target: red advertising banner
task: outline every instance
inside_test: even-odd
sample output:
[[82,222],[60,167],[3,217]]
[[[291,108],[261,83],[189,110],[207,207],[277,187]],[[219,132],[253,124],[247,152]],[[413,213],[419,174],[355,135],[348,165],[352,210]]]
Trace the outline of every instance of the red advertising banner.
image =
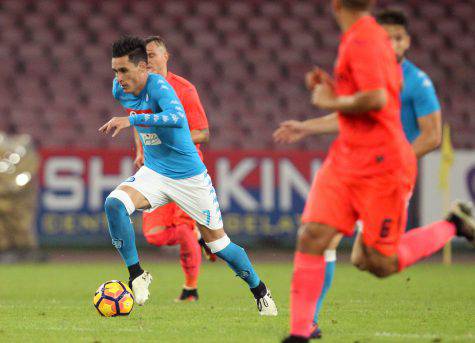
[[[315,171],[321,166],[324,154],[320,152],[230,151],[206,151],[205,162],[212,177],[223,215],[223,219],[226,231],[237,241],[286,243],[293,242],[299,222],[299,217]],[[42,154],[40,177],[41,190],[40,195],[40,209],[38,215],[38,230],[41,242],[47,245],[95,245],[110,244],[103,208],[104,199],[112,189],[135,172],[131,152],[122,150],[44,150]],[[141,232],[139,214],[135,221],[137,233]]]

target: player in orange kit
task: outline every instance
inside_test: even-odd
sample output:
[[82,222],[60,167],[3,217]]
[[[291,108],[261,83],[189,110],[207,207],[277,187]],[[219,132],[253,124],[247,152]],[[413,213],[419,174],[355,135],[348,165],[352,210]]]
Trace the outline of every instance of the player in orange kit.
[[[355,243],[358,253],[354,261],[359,269],[368,271],[378,277],[385,277],[401,271],[423,258],[434,254],[456,235],[465,237],[473,243],[475,239],[475,223],[470,206],[460,202],[455,204],[447,219],[404,233],[408,203],[417,173],[416,158],[413,150],[404,135],[400,119],[400,104],[399,95],[402,85],[402,74],[388,36],[383,28],[377,24],[369,11],[374,0],[332,0],[333,12],[343,33],[334,70],[335,80],[318,68],[310,74],[313,106],[336,113],[326,117],[326,123],[319,130],[339,128],[339,136],[334,143],[324,164],[315,176],[304,211],[297,241],[291,290],[291,333],[283,342],[308,342],[315,306],[322,290],[325,270],[324,252],[338,233],[352,236],[356,220],[361,220],[364,228]],[[314,129],[317,118],[309,120],[300,126],[285,126],[276,133],[276,140],[289,141]]]
[[[181,294],[177,301],[198,301],[198,293],[197,288],[199,269],[201,262],[201,246],[208,259],[215,261],[216,257],[209,249],[199,235],[199,231],[195,229],[195,223],[176,203],[170,203],[149,213],[143,212],[143,233],[149,243],[156,246],[173,245],[180,245],[180,260],[185,277],[185,283]],[[168,71],[167,64],[169,56],[164,40],[158,36],[153,36],[146,39],[146,47],[149,72],[160,74],[165,77],[174,89],[184,108],[192,137],[201,159],[204,159],[199,144],[209,141],[208,121],[195,87],[187,80]],[[141,167],[144,162],[144,158],[142,146],[136,131],[134,130],[137,155],[135,161],[136,167]]]

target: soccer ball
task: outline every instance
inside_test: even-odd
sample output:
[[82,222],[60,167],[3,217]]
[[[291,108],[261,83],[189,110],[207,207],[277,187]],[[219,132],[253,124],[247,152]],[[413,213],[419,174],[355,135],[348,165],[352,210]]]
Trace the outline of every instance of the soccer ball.
[[93,303],[100,315],[107,317],[124,316],[129,315],[133,308],[134,302],[134,297],[132,292],[128,286],[119,280],[114,280],[103,283],[96,291],[93,299]]

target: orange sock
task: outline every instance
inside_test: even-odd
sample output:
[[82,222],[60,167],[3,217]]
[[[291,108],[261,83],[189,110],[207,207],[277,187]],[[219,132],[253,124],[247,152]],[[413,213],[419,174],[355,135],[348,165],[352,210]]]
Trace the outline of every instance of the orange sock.
[[192,275],[186,274],[185,277],[185,283],[184,288],[187,289],[197,289],[198,279],[198,275]]
[[178,241],[179,246],[180,244],[180,260],[185,277],[185,287],[192,288],[197,288],[198,279],[201,260],[201,248],[196,238],[193,228],[188,225],[180,225],[176,226]]
[[439,250],[456,235],[456,230],[454,224],[447,221],[439,221],[420,228],[410,230],[402,236],[398,249],[399,272],[420,260],[433,254]]
[[305,254],[296,251],[294,259],[294,269],[291,287],[291,295],[290,304],[291,334],[294,335],[308,338],[311,332],[311,327],[318,298],[319,298],[323,287],[325,275],[325,263],[324,256]]

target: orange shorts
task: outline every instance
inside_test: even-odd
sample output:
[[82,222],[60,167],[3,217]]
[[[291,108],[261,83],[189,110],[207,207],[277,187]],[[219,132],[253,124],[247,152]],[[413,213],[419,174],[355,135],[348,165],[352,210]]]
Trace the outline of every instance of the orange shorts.
[[366,177],[352,176],[335,172],[330,165],[325,164],[315,175],[302,217],[302,223],[313,222],[328,225],[348,236],[353,234],[356,221],[361,220],[363,224],[363,241],[366,246],[374,248],[384,255],[389,256],[395,254],[401,237],[405,230],[407,215],[407,207],[415,181],[415,173],[409,172],[398,175],[384,174]]
[[160,226],[168,227],[172,226],[187,225],[194,228],[196,222],[190,217],[189,217],[177,204],[173,202],[157,208],[151,212],[143,212],[143,221],[142,226],[144,234],[155,227]]

